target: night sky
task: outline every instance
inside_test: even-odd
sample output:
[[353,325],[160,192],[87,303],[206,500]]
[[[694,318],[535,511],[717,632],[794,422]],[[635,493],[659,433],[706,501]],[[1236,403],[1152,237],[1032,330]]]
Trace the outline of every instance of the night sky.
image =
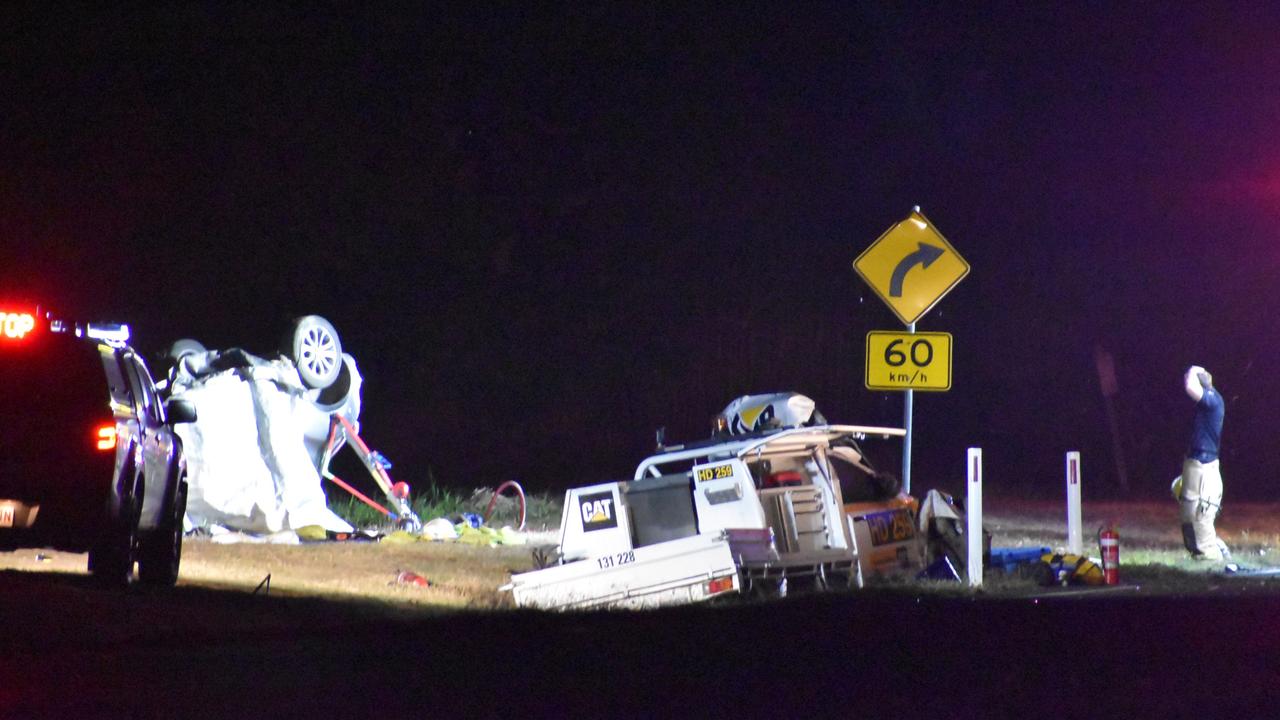
[[130,321],[137,346],[152,354],[179,337],[269,354],[295,315],[328,316],[365,374],[364,437],[394,461],[396,478],[469,489],[515,478],[538,490],[628,476],[664,425],[671,440],[705,437],[713,414],[741,393],[803,391],[835,422],[902,424],[902,396],[863,387],[865,333],[903,327],[850,267],[856,255],[918,204],[973,268],[917,328],[954,334],[953,390],[915,396],[915,489],[962,487],[966,446],[984,447],[988,494],[1061,493],[1064,451],[1083,451],[1086,498],[1114,494],[1117,473],[1093,353],[1098,345],[1115,355],[1120,433],[1134,496],[1162,496],[1180,468],[1193,406],[1180,387],[1184,367],[1206,365],[1228,401],[1222,467],[1230,499],[1274,500],[1280,491],[1278,287],[1280,200],[1280,9],[1258,4],[1021,3],[975,7],[863,3],[656,8],[645,6],[450,8],[337,6],[304,10],[197,4],[149,10],[24,7],[0,9],[0,297],[52,306],[71,316]]

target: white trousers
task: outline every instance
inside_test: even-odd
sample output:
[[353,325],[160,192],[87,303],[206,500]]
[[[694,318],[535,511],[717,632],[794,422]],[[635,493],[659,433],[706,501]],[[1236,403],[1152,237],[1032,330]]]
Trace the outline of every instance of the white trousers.
[[1223,484],[1218,460],[1207,463],[1188,458],[1184,462],[1182,474],[1182,492],[1179,500],[1181,521],[1185,529],[1190,524],[1194,540],[1190,537],[1185,538],[1189,551],[1201,553],[1207,559],[1217,560],[1229,556],[1227,546],[1216,534],[1214,523],[1220,510],[1223,493]]

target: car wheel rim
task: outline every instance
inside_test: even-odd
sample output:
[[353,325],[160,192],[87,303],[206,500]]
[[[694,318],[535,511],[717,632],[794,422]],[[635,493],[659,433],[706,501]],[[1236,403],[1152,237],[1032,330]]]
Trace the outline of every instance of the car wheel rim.
[[303,336],[300,349],[301,363],[310,372],[320,377],[325,377],[336,367],[338,360],[337,345],[330,333],[322,328],[311,328]]

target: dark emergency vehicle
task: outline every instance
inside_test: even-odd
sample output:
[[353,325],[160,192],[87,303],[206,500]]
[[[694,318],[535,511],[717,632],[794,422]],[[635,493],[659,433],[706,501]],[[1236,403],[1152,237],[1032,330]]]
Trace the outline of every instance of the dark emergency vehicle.
[[83,324],[62,321],[37,308],[0,308],[0,549],[45,548],[88,553],[88,569],[96,577],[112,585],[128,585],[136,576],[145,584],[166,586],[175,584],[180,564],[186,496],[185,465],[180,441],[172,425],[195,420],[195,407],[178,397],[163,403],[142,357],[129,344],[128,326]]

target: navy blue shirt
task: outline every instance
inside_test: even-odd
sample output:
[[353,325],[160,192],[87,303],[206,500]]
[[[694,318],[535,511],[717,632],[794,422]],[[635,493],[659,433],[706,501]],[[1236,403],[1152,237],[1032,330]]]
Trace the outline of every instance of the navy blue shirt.
[[1193,424],[1193,429],[1187,457],[1203,463],[1211,462],[1219,458],[1220,438],[1224,415],[1224,403],[1220,394],[1214,388],[1206,388],[1202,397],[1197,404]]

